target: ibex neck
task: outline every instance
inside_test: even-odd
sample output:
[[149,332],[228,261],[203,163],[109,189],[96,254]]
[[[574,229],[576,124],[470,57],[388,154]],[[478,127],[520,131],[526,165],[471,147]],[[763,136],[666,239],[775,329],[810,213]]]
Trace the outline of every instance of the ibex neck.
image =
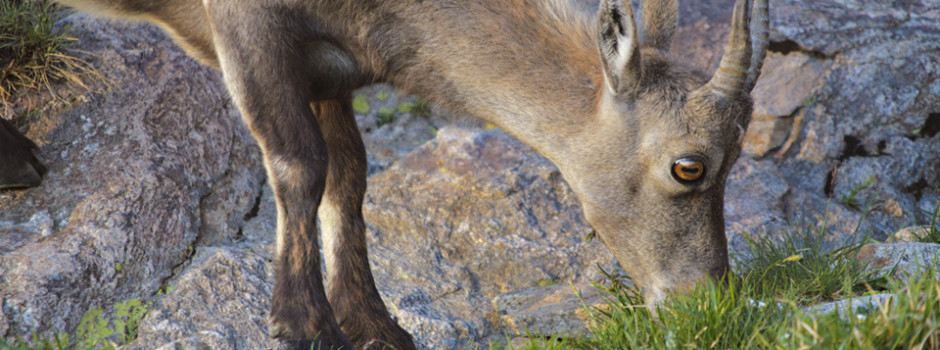
[[446,6],[440,2],[423,2],[422,13],[413,13],[409,23],[401,32],[419,38],[408,51],[413,54],[408,65],[397,63],[403,57],[398,54],[388,57],[387,64],[379,68],[380,75],[451,109],[489,121],[551,158],[556,158],[553,153],[564,148],[593,117],[603,80],[594,34],[593,13],[573,6],[568,1],[462,1],[450,3]]

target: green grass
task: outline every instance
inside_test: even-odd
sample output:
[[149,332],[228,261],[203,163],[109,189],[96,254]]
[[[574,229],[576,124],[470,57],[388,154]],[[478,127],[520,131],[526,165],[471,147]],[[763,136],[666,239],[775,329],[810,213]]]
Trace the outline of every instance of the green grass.
[[935,243],[940,244],[940,214],[940,203],[935,207],[932,214],[928,213],[931,217],[930,223],[926,226],[924,235],[919,237],[919,241],[925,243]]
[[855,258],[862,246],[861,242],[849,242],[835,249],[825,249],[825,243],[817,237],[823,237],[825,228],[792,228],[778,239],[763,236],[755,238],[746,237],[751,256],[747,257],[739,256],[734,258],[737,263],[737,274],[748,277],[748,287],[756,297],[767,298],[787,296],[802,305],[813,304],[847,298],[865,292],[870,289],[881,290],[886,289],[888,282],[887,276],[874,271],[870,271]]
[[67,50],[76,40],[73,36],[69,27],[55,25],[63,13],[57,7],[46,1],[4,0],[0,2],[0,105],[8,105],[13,94],[22,89],[33,90],[46,89],[50,91],[53,81],[67,81],[85,87],[81,77],[83,72],[93,72],[87,63],[69,54]]
[[841,318],[836,314],[820,316],[800,314],[776,330],[777,338],[784,346],[778,347],[787,349],[940,349],[940,285],[937,281],[940,276],[934,265],[921,275],[912,277],[902,283],[895,281],[891,289],[896,296],[895,300],[886,302],[874,310],[869,310],[852,317]]
[[[749,240],[748,244],[754,254],[748,257],[736,257],[736,270],[723,281],[702,283],[688,294],[674,296],[652,311],[645,307],[638,291],[626,287],[611,275],[611,287],[601,290],[606,297],[607,307],[589,309],[593,319],[590,338],[531,338],[521,349],[940,349],[940,274],[933,266],[922,274],[902,281],[890,279],[891,272],[871,272],[854,259],[862,243],[848,243],[836,249],[826,250],[822,242],[816,239],[825,229],[794,229],[777,239],[763,238]],[[838,314],[817,315],[804,311],[804,307],[827,301],[852,298],[877,292],[895,294],[895,299],[876,309],[862,309],[848,317],[840,318]]]
[[412,101],[400,103],[396,108],[396,112],[400,114],[410,113],[416,116],[421,116],[428,117],[431,113],[431,106],[429,101],[421,97],[417,97]]
[[859,192],[869,187],[873,184],[874,179],[872,177],[868,177],[864,182],[857,184],[851,188],[849,193],[841,196],[841,202],[847,206],[852,208],[859,209],[861,205],[856,198]]
[[[139,299],[133,298],[115,304],[108,313],[102,307],[95,307],[87,311],[84,315],[73,335],[54,330],[44,335],[34,334],[28,343],[22,339],[6,339],[0,338],[0,350],[40,350],[91,349],[102,350],[115,349],[136,339],[140,322],[153,305],[153,301],[143,301]],[[158,294],[166,293],[161,290]]]
[[378,127],[395,122],[397,119],[397,115],[395,109],[390,108],[386,107],[382,107],[377,111],[378,120],[377,125]]

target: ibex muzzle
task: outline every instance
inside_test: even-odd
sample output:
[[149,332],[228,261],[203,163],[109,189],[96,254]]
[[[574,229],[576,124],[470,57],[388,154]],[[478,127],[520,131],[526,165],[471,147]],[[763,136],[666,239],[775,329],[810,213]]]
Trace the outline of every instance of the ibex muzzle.
[[[585,15],[574,4],[555,0],[57,0],[88,11],[152,21],[164,27],[190,55],[222,71],[228,90],[262,149],[278,212],[276,278],[271,313],[272,335],[295,342],[300,347],[373,347],[415,348],[410,336],[391,319],[377,291],[369,268],[362,211],[367,166],[364,148],[351,107],[351,90],[371,82],[386,81],[456,111],[486,119],[533,147],[555,163],[581,200],[587,219],[641,288],[648,303],[657,303],[671,291],[680,291],[704,279],[721,277],[729,269],[723,219],[723,191],[728,173],[738,154],[753,106],[749,94],[759,74],[767,45],[768,19],[767,0],[736,0],[729,43],[716,73],[709,78],[666,59],[676,24],[678,5],[675,0],[645,0],[640,37],[629,1],[601,0],[598,13]],[[324,244],[328,288],[324,288],[317,234],[318,216]],[[750,14],[756,15],[755,38],[751,43]]]

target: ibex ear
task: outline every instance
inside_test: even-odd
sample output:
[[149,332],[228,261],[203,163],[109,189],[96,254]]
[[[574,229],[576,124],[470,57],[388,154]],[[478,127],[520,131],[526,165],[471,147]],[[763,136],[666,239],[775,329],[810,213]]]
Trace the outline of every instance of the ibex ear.
[[621,0],[602,0],[599,7],[598,22],[598,45],[607,86],[612,93],[616,94],[632,92],[641,78],[640,59],[637,34],[632,8],[629,2],[625,3]]
[[641,13],[642,19],[642,42],[664,52],[668,51],[671,44],[677,26],[678,16],[678,0],[643,0]]

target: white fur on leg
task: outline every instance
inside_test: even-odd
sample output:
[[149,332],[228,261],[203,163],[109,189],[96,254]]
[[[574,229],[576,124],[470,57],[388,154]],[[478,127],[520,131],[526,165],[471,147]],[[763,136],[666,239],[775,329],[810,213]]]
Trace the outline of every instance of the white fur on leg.
[[335,268],[336,260],[336,252],[343,229],[342,224],[342,216],[341,207],[328,197],[330,196],[324,195],[319,206],[318,211],[325,263],[327,270],[327,282],[333,279],[337,269]]

